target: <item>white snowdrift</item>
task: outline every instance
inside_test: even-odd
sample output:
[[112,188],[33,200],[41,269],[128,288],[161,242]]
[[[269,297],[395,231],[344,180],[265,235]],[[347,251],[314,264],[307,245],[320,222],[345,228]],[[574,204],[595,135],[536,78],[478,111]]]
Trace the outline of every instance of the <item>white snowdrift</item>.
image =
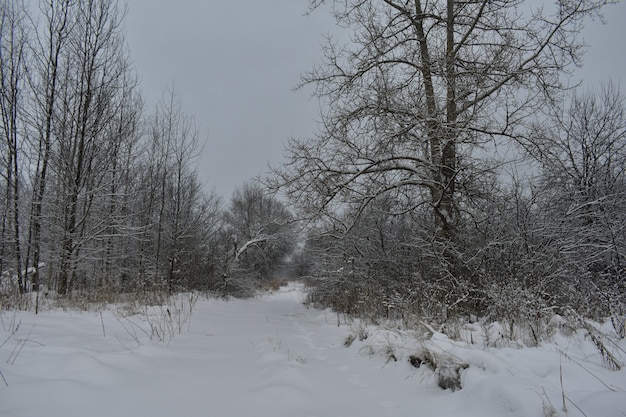
[[[9,386],[0,379],[0,417],[45,417],[268,416],[394,416],[474,416],[478,417],[527,416],[588,416],[617,417],[626,415],[626,372],[604,369],[599,351],[582,333],[557,337],[555,342],[532,348],[487,348],[474,344],[455,342],[438,333],[422,344],[411,333],[369,328],[347,348],[343,345],[348,335],[355,332],[354,326],[338,325],[334,313],[305,308],[301,303],[302,287],[293,284],[274,294],[244,301],[199,300],[190,321],[170,327],[138,316],[123,319],[111,309],[98,313],[50,311],[38,314],[3,312],[0,317],[0,369]],[[444,361],[469,365],[459,370],[462,389],[454,391],[438,388],[437,372],[424,365],[417,369],[408,362],[411,355],[427,350]],[[168,329],[183,330],[173,338],[155,337],[155,327],[162,333]],[[624,356],[619,347],[613,346],[615,355]],[[567,411],[563,410],[563,395]]]

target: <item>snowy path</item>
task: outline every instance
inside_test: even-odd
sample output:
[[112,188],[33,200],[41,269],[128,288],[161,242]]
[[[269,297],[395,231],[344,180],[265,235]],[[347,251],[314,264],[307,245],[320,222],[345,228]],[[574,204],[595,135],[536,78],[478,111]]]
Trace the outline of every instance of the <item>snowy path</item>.
[[[104,314],[106,337],[98,314],[52,312],[37,316],[22,313],[19,334],[0,351],[0,367],[9,382],[9,387],[0,387],[0,416],[12,417],[183,416],[390,416],[415,415],[420,405],[416,399],[417,381],[407,382],[407,372],[392,367],[381,369],[381,359],[357,354],[341,345],[349,329],[336,327],[336,318],[312,309],[307,309],[300,304],[301,293],[292,289],[259,299],[229,302],[213,300],[198,302],[193,313],[190,330],[175,337],[168,346],[147,341],[139,347],[110,312]],[[31,329],[32,333],[12,366],[5,362]],[[432,389],[431,395],[444,395],[438,390]]]
[[[359,352],[368,345],[356,343],[347,350],[342,344],[350,328],[337,326],[336,316],[301,306],[301,290],[292,286],[272,295],[252,300],[227,302],[215,300],[198,301],[188,330],[175,337],[169,345],[151,342],[145,337],[139,345],[111,312],[95,313],[46,312],[37,316],[21,312],[15,321],[21,321],[19,331],[0,348],[0,368],[9,383],[9,387],[0,387],[0,417],[137,417],[252,416],[256,417],[423,416],[542,416],[541,389],[558,394],[558,361],[547,366],[537,361],[546,358],[546,352],[539,350],[499,351],[499,358],[484,357],[494,365],[492,369],[472,369],[466,376],[473,384],[472,388],[454,392],[444,391],[423,380],[422,374],[411,367],[406,360],[384,364],[384,358]],[[626,394],[610,392],[606,398],[617,411]],[[1,333],[0,344],[4,342],[12,317],[3,312]],[[615,379],[623,382],[624,373],[617,373]],[[526,354],[523,364],[515,365]]]

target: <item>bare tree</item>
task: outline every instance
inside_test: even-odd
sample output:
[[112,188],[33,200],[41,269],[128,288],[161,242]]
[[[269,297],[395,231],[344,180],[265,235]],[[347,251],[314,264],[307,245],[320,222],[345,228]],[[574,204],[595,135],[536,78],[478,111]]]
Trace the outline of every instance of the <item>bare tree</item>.
[[228,235],[232,243],[232,258],[236,267],[242,268],[257,278],[266,279],[295,248],[296,240],[295,229],[292,216],[285,205],[272,196],[267,194],[258,182],[245,182],[242,187],[235,190],[224,216]]
[[42,216],[47,187],[53,144],[53,131],[58,103],[59,79],[61,71],[62,52],[67,46],[67,40],[72,28],[73,1],[68,0],[39,2],[40,11],[44,22],[41,27],[36,27],[34,31],[34,41],[31,46],[32,56],[29,83],[33,103],[31,107],[30,121],[33,161],[33,171],[31,175],[32,193],[31,200],[26,265],[32,265],[34,287],[38,292],[41,276],[40,270],[42,245],[41,234],[44,220]]
[[128,275],[134,261],[129,260],[136,252],[130,248],[137,240],[137,233],[131,221],[133,213],[128,210],[134,189],[132,176],[136,167],[135,160],[137,156],[140,131],[139,127],[141,119],[142,101],[136,90],[136,78],[134,73],[128,71],[120,82],[119,93],[112,104],[114,108],[114,116],[106,129],[104,136],[108,141],[101,151],[108,156],[103,161],[99,201],[100,210],[96,207],[96,215],[98,219],[95,238],[99,245],[101,265],[97,274],[101,280],[101,286],[108,286],[122,276]]
[[599,316],[610,314],[623,316],[626,293],[624,278],[626,267],[626,119],[623,94],[611,83],[599,91],[573,95],[565,106],[552,106],[546,121],[536,127],[529,150],[541,163],[542,170],[541,187],[545,193],[540,201],[544,215],[543,223],[551,233],[546,233],[545,239],[550,241],[555,258],[559,259],[560,269],[553,276],[560,287],[568,290],[563,295],[570,303],[583,309],[585,314]]
[[[271,186],[284,191],[300,208],[303,216],[333,220],[339,228],[349,230],[366,207],[380,197],[387,196],[397,201],[396,213],[410,213],[428,206],[432,217],[430,229],[436,241],[435,253],[450,281],[467,274],[456,244],[459,229],[471,213],[468,204],[490,184],[479,182],[491,169],[485,160],[483,149],[502,139],[517,139],[534,115],[564,87],[560,79],[581,57],[583,45],[578,33],[586,16],[596,15],[609,0],[558,1],[555,6],[534,8],[520,0],[447,1],[395,0],[331,1],[338,23],[353,29],[350,45],[341,46],[331,39],[325,48],[323,64],[304,76],[303,85],[312,84],[325,105],[322,132],[313,140],[291,140],[287,148],[287,163],[276,170]],[[347,209],[355,214],[347,218],[336,215]],[[327,1],[313,0],[312,9]]]
[[[1,1],[0,6],[0,105],[2,145],[0,149],[3,149],[2,173],[4,197],[0,241],[0,273],[4,272],[4,259],[10,249],[19,289],[22,293],[25,289],[25,283],[22,241],[21,204],[20,193],[22,189],[21,182],[22,175],[21,166],[25,157],[22,153],[25,147],[24,110],[23,102],[25,98],[24,88],[26,83],[27,51],[27,34],[26,17],[22,3],[11,1]],[[11,244],[9,249],[6,244]]]
[[107,128],[116,120],[119,101],[115,97],[128,86],[123,85],[130,67],[120,30],[121,16],[116,0],[90,0],[75,3],[75,24],[70,35],[68,47],[64,54],[58,112],[60,116],[55,126],[58,148],[57,155],[57,186],[61,240],[59,260],[58,292],[65,295],[76,280],[78,272],[77,263],[82,257],[81,249],[86,249],[85,242],[90,240],[102,230],[98,224],[90,223],[94,199],[101,191],[103,175],[110,163],[109,145],[113,139],[107,134],[112,132]]
[[144,278],[155,284],[165,283],[170,292],[184,282],[183,278],[190,267],[188,257],[192,253],[196,253],[191,247],[193,240],[201,246],[201,239],[197,240],[202,233],[207,213],[212,211],[212,205],[206,201],[215,197],[205,197],[193,166],[199,150],[198,132],[193,119],[184,113],[174,90],[170,88],[163,96],[150,123],[142,164],[143,172],[139,173],[142,179],[141,204],[141,222],[148,231],[147,238],[141,245],[141,271],[151,270]]

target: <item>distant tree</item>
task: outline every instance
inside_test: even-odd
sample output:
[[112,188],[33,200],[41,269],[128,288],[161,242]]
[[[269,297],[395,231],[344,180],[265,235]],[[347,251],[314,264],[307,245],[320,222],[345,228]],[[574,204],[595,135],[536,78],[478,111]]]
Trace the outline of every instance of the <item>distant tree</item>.
[[574,305],[584,307],[585,313],[597,316],[626,313],[626,288],[624,280],[626,269],[626,116],[623,93],[611,83],[598,91],[572,95],[565,106],[551,106],[545,123],[537,124],[529,150],[539,161],[542,169],[540,186],[544,193],[539,201],[545,214],[543,222],[546,227],[545,238],[550,241],[554,258],[559,259],[559,271],[553,275],[556,285],[567,290],[562,296]]
[[[220,244],[222,221],[222,200],[215,192],[207,193],[199,192],[189,203],[191,207],[184,222],[185,228],[185,250],[182,254],[179,264],[183,273],[183,278],[180,285],[184,288],[202,290],[213,290],[215,282],[220,281],[222,272],[219,267],[220,263]],[[201,185],[196,178],[194,181],[197,186]],[[197,187],[195,191],[199,191],[201,187]]]
[[514,178],[499,189],[483,212],[483,219],[464,240],[474,255],[468,260],[469,267],[479,273],[480,284],[475,297],[482,305],[481,312],[493,319],[535,321],[556,311],[564,315],[573,309],[584,316],[598,319],[610,316],[622,321],[626,311],[626,288],[624,284],[624,265],[626,253],[626,186],[624,172],[626,165],[626,124],[623,95],[611,85],[599,91],[568,93],[566,100],[547,105],[542,118],[537,119],[525,147],[535,163],[532,178]]
[[[420,278],[426,276],[428,262],[413,245],[415,241],[415,237],[421,233],[419,225],[407,213],[401,214],[395,213],[395,202],[391,199],[378,199],[365,209],[348,232],[338,231],[327,225],[319,225],[309,233],[304,250],[310,264],[307,279],[312,288],[309,293],[310,300],[329,305],[338,310],[362,316],[389,314],[390,309],[408,310],[408,304],[415,293],[427,292],[434,298],[442,294],[436,294],[432,285],[424,285]],[[343,216],[352,216],[352,212],[345,212]]]
[[167,90],[163,95],[149,124],[148,133],[142,142],[144,150],[137,174],[140,181],[137,185],[139,193],[138,210],[141,225],[147,232],[140,243],[139,257],[140,261],[140,274],[146,282],[157,284],[164,283],[170,291],[182,283],[181,278],[185,275],[183,266],[193,262],[193,258],[190,254],[195,253],[190,244],[202,233],[204,212],[211,204],[207,204],[201,185],[198,181],[193,165],[199,151],[198,133],[193,119],[184,113],[174,90]]
[[260,184],[255,182],[245,182],[242,187],[236,188],[224,216],[226,231],[232,246],[232,258],[236,267],[241,268],[261,279],[269,278],[271,273],[293,252],[296,244],[295,226],[292,215],[283,203],[272,196],[267,194]]

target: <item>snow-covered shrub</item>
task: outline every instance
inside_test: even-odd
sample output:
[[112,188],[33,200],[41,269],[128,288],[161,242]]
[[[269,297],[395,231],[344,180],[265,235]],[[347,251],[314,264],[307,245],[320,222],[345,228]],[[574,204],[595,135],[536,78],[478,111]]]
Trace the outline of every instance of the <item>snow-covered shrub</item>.
[[463,362],[456,358],[443,352],[437,352],[433,349],[429,349],[425,344],[417,352],[409,356],[409,363],[414,367],[419,369],[423,366],[427,367],[433,374],[436,379],[438,386],[443,389],[449,389],[453,391],[462,389],[461,371],[468,368],[468,364]]

